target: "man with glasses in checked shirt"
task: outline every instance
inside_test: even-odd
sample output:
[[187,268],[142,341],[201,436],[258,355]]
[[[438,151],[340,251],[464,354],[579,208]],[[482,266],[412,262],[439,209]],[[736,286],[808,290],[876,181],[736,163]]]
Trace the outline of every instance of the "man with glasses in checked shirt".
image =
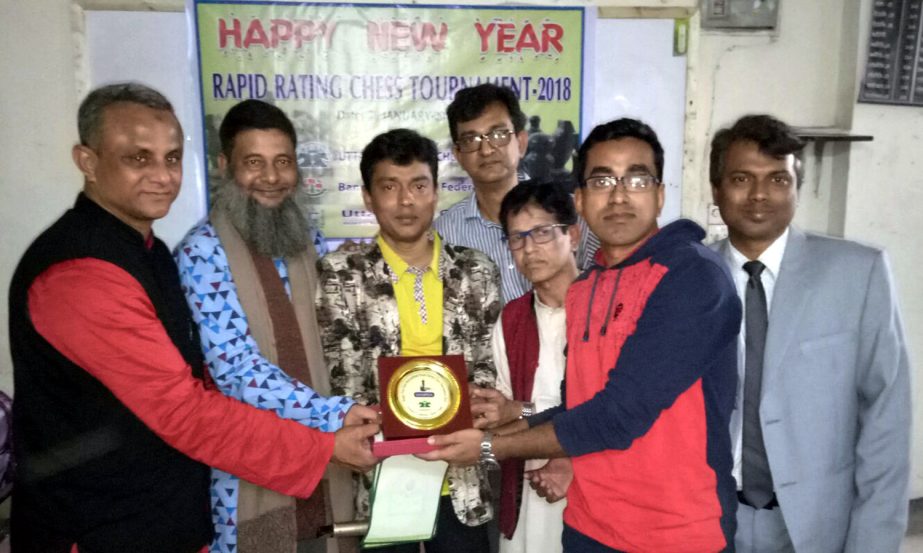
[[497,459],[571,457],[574,477],[567,494],[562,541],[565,552],[654,551],[680,553],[716,552],[732,546],[736,505],[728,424],[736,389],[736,339],[741,317],[740,301],[721,258],[700,243],[706,233],[694,223],[682,219],[659,229],[657,218],[663,205],[663,150],[652,128],[634,119],[621,119],[597,126],[580,147],[573,172],[579,180],[574,204],[602,243],[593,266],[571,284],[566,296],[567,358],[564,405],[515,422],[494,435],[475,428],[428,439],[441,449],[420,456],[463,465]]
[[[498,270],[492,261],[480,251],[450,244],[431,230],[437,199],[437,149],[435,143],[411,130],[396,129],[377,136],[364,148],[360,162],[365,206],[378,220],[379,232],[374,241],[359,246],[355,251],[338,251],[327,255],[319,261],[318,316],[333,394],[349,396],[363,404],[379,404],[378,357],[463,354],[473,386],[493,386],[496,374],[490,348],[490,334],[500,310]],[[482,467],[451,467],[443,488],[435,537],[425,544],[427,553],[482,553],[489,550],[486,522],[492,518],[489,487]],[[357,489],[357,517],[368,517],[371,473],[364,476]],[[419,552],[417,543],[374,549],[386,553]]]

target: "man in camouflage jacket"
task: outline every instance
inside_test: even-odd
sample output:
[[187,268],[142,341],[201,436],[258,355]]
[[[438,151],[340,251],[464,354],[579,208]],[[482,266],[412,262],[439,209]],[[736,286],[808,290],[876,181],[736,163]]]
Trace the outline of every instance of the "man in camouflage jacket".
[[[406,160],[392,150],[404,151],[415,138],[402,135],[413,131],[397,130],[376,137],[363,153],[362,169],[366,204],[379,220],[380,234],[374,242],[360,245],[356,251],[336,251],[318,261],[318,319],[333,394],[348,396],[363,404],[379,404],[379,389],[377,361],[380,356],[399,356],[406,345],[401,334],[403,316],[395,291],[406,271],[396,271],[392,261],[396,254],[389,246],[401,231],[389,232],[388,210],[394,209],[405,215],[414,210],[420,210],[420,221],[432,251],[428,265],[435,273],[442,286],[442,355],[460,354],[465,357],[471,386],[494,386],[496,372],[490,349],[490,335],[500,310],[499,273],[494,263],[480,251],[445,243],[429,229],[435,207],[435,168],[427,190],[401,176],[416,165],[425,176],[429,174],[429,155],[413,154],[411,164],[396,164],[392,159]],[[451,467],[447,474],[452,506],[459,523],[469,527],[479,526],[492,518],[489,485],[482,467]],[[357,517],[367,516],[371,473],[363,476],[357,497]],[[401,198],[390,207],[382,199],[397,188],[413,191],[393,192]]]

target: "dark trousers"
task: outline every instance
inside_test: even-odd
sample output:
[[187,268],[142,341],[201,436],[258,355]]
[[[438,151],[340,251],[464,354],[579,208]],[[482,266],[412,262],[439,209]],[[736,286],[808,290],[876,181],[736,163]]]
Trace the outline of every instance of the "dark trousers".
[[[487,524],[474,527],[467,526],[461,523],[456,517],[450,496],[441,496],[439,510],[436,525],[436,533],[432,539],[422,543],[426,553],[485,553],[489,552]],[[410,543],[386,547],[362,549],[370,553],[418,553],[420,549],[420,543]]]
[[563,549],[564,553],[625,553],[607,546],[573,529],[565,523],[562,537]]
[[[612,548],[611,548],[577,531],[565,524],[562,537],[563,549],[564,553],[626,553]],[[735,553],[733,539],[721,553]]]

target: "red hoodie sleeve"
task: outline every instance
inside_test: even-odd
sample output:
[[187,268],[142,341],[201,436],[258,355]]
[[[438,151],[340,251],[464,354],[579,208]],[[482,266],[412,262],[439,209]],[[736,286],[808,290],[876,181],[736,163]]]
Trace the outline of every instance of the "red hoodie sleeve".
[[288,495],[308,497],[319,481],[333,453],[334,435],[318,431],[228,398],[192,376],[190,368],[170,339],[144,289],[131,275],[114,264],[96,259],[77,259],[56,264],[39,276],[29,289],[28,306],[35,329],[60,353],[95,377],[147,426],[167,443],[191,458],[234,474],[253,483]]

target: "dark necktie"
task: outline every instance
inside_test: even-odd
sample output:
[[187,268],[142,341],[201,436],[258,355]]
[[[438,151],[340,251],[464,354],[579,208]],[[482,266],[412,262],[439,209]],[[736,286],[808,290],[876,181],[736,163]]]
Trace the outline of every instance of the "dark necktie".
[[759,414],[765,345],[768,322],[768,312],[765,292],[760,276],[765,267],[760,261],[749,261],[742,266],[749,276],[746,288],[745,301],[745,374],[743,406],[742,453],[742,491],[748,503],[757,509],[762,508],[771,501],[773,494],[773,484],[765,448]]

